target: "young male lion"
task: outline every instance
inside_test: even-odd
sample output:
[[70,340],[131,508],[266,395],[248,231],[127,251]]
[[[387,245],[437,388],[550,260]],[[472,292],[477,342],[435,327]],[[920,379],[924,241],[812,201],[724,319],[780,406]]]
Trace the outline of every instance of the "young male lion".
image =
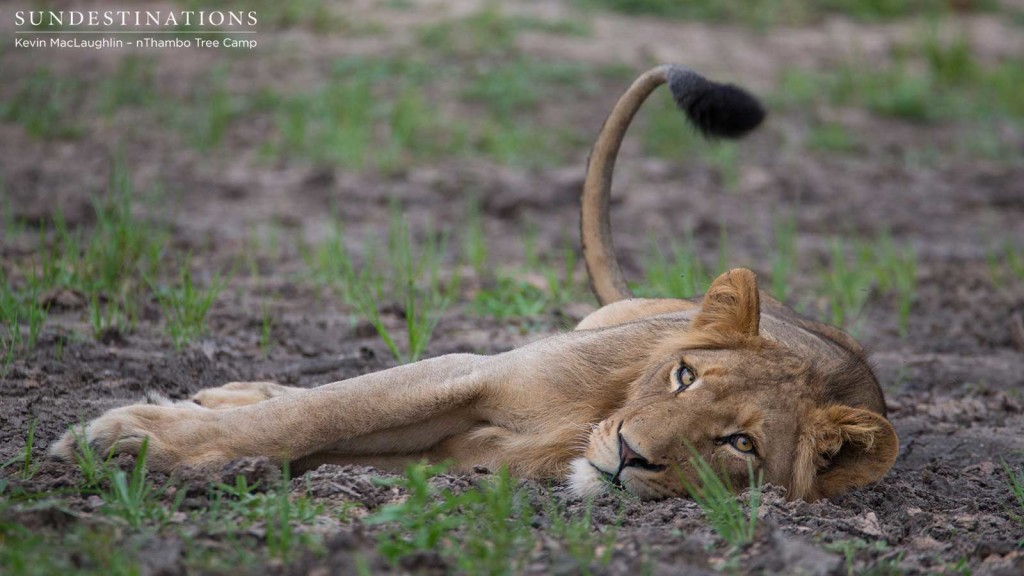
[[146,437],[152,468],[217,467],[242,456],[263,456],[304,469],[323,463],[358,463],[393,468],[418,460],[451,460],[456,470],[508,467],[514,474],[536,478],[565,478],[580,495],[594,495],[615,484],[644,499],[684,495],[686,484],[697,479],[691,458],[699,454],[736,486],[745,486],[751,467],[769,482],[786,487],[790,498],[819,499],[878,480],[894,464],[898,440],[886,417],[884,397],[859,345],[841,330],[803,318],[781,303],[758,290],[754,273],[739,268],[718,276],[704,296],[691,299],[632,299],[614,255],[608,209],[614,159],[633,115],[655,87],[667,82],[676,100],[695,127],[708,136],[739,137],[756,127],[765,115],[758,101],[738,87],[714,83],[682,67],[662,66],[643,73],[619,100],[599,135],[591,155],[583,192],[581,225],[583,250],[593,289],[602,307],[584,319],[574,332],[556,335],[496,356],[447,355],[307,390],[263,382],[235,383],[200,391],[189,401],[113,409],[78,431],[71,430],[50,449],[54,456],[70,459],[80,434],[97,450],[135,453]]

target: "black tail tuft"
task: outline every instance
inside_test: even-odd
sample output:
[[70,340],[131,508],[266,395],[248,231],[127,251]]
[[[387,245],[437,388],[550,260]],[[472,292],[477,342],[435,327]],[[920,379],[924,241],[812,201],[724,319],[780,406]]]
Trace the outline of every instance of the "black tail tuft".
[[713,82],[688,69],[673,66],[668,74],[669,86],[679,108],[684,111],[691,122],[705,137],[737,138],[742,137],[757,127],[765,118],[765,110],[755,97],[741,88],[730,84],[721,84]]

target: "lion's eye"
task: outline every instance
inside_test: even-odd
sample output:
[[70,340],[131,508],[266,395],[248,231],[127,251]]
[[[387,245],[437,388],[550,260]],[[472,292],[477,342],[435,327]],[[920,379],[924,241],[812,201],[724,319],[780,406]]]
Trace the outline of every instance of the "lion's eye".
[[681,392],[691,386],[697,379],[696,375],[690,367],[684,364],[681,364],[673,373],[673,383],[677,392]]
[[736,434],[728,438],[729,443],[737,450],[744,453],[749,453],[754,451],[754,445],[751,439],[747,436],[743,434]]

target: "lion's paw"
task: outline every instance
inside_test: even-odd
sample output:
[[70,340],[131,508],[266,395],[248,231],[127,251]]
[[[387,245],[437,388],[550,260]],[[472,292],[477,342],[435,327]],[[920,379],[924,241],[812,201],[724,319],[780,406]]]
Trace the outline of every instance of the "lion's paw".
[[147,463],[154,470],[170,471],[183,466],[207,466],[221,463],[226,460],[212,455],[203,449],[203,439],[210,434],[199,417],[202,411],[179,406],[164,406],[137,404],[111,410],[85,425],[74,425],[48,450],[51,457],[74,463],[86,449],[99,458],[104,458],[113,453],[138,455],[145,440],[147,444]]

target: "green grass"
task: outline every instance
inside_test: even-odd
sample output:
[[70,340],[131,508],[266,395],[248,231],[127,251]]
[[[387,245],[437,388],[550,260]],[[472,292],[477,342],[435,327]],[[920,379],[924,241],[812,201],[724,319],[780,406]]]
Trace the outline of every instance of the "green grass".
[[[825,549],[831,552],[841,553],[844,559],[844,567],[847,575],[852,576],[859,574],[873,574],[877,575],[886,574],[885,570],[890,567],[890,562],[885,560],[873,565],[869,564],[870,555],[874,553],[883,553],[889,550],[888,544],[884,541],[869,542],[859,538],[844,540],[839,540],[826,544]],[[865,557],[862,561],[866,565],[857,570],[858,557]]]
[[[135,193],[131,175],[120,160],[116,160],[112,165],[107,199],[94,202],[96,222],[90,233],[83,238],[74,236],[61,225],[57,226],[60,251],[68,260],[56,264],[53,268],[56,284],[79,290],[85,295],[89,306],[89,316],[95,335],[111,329],[123,332],[133,329],[137,324],[142,302],[146,292],[144,278],[154,276],[165,250],[168,235],[161,227],[147,224],[134,216]],[[74,254],[81,254],[76,260]]]
[[30,136],[43,139],[67,139],[80,137],[85,129],[75,119],[85,97],[85,87],[81,81],[58,75],[42,67],[33,73],[25,81],[20,82],[18,88],[12,97],[0,103],[0,121],[19,123]]
[[[823,100],[834,106],[854,106],[864,108],[879,116],[900,119],[913,123],[972,122],[993,133],[1000,122],[1020,127],[1024,120],[1024,105],[1017,96],[1017,88],[1024,80],[1024,59],[1009,56],[993,64],[981,64],[963,35],[947,40],[940,38],[937,24],[933,23],[917,34],[915,40],[895,49],[887,62],[869,61],[853,58],[837,66],[831,71],[821,73],[791,70],[783,74],[772,100],[782,107],[804,109]],[[826,124],[815,129],[826,132],[812,135],[811,144],[828,149],[845,149],[855,145],[836,127]]]
[[112,330],[121,333],[132,330],[137,324],[142,305],[149,294],[145,279],[156,275],[167,245],[168,233],[164,227],[135,216],[136,192],[130,173],[118,157],[111,163],[111,173],[107,193],[94,200],[95,223],[88,229],[69,229],[59,209],[54,215],[52,224],[40,225],[38,248],[31,258],[18,269],[17,278],[0,273],[0,359],[6,368],[16,356],[33,350],[45,323],[48,311],[44,296],[60,289],[79,293],[86,302],[86,319],[97,339]]
[[99,86],[100,97],[99,108],[102,114],[109,117],[120,110],[127,107],[143,107],[153,104],[158,98],[155,82],[156,70],[156,61],[151,58],[129,54],[121,59],[113,74],[101,80]]
[[316,163],[335,164],[356,169],[372,168],[395,169],[414,161],[434,158],[443,151],[454,152],[465,146],[463,133],[457,126],[451,128],[442,120],[417,83],[424,79],[427,69],[415,62],[350,58],[337,61],[326,84],[311,91],[288,95],[269,95],[266,106],[275,112],[277,135],[269,148],[274,154],[295,158],[307,158]]
[[691,462],[697,472],[698,482],[684,481],[687,491],[701,508],[706,518],[716,533],[733,548],[739,548],[751,542],[756,532],[758,513],[762,497],[763,472],[755,476],[751,467],[749,471],[749,487],[746,507],[737,497],[732,486],[704,459],[694,452]]
[[767,25],[779,21],[805,21],[808,16],[808,9],[804,2],[793,0],[757,0],[753,1],[731,0],[701,0],[686,2],[676,2],[672,0],[577,0],[578,4],[588,7],[602,8],[630,15],[721,22],[739,22],[750,25]]
[[17,356],[25,354],[34,349],[49,311],[41,298],[43,285],[33,269],[30,273],[34,275],[28,279],[27,286],[19,288],[14,286],[0,269],[0,376],[4,373]]
[[[552,124],[540,118],[541,103],[551,100],[564,101],[595,92],[604,73],[601,68],[574,63],[537,61],[510,49],[492,57],[484,48],[456,61],[442,49],[429,47],[414,56],[398,59],[355,57],[337,60],[326,83],[308,90],[284,94],[265,92],[251,106],[254,111],[270,113],[275,127],[264,147],[267,155],[355,169],[395,172],[442,157],[461,156],[483,157],[502,164],[531,167],[549,165],[561,159],[587,139],[578,125],[567,122]],[[481,22],[471,29],[482,29],[480,36],[502,47],[505,32],[493,31]],[[463,40],[474,36],[450,35],[447,28],[440,38]],[[452,100],[459,105],[456,115],[449,113]]]
[[[22,449],[20,454],[15,455],[6,461],[0,464],[0,472],[8,468],[14,466],[16,470],[16,474],[20,479],[25,480],[29,479],[34,476],[39,467],[39,463],[33,460],[33,449],[37,424],[37,420],[33,418],[26,435],[25,444]],[[1,495],[4,490],[0,490]]]
[[106,197],[94,200],[95,224],[87,233],[69,231],[58,214],[55,225],[55,239],[48,254],[43,257],[42,268],[46,287],[75,289],[85,296],[88,306],[87,315],[95,337],[110,330],[125,332],[132,330],[137,324],[143,301],[147,294],[145,278],[155,276],[167,246],[168,234],[162,226],[143,221],[134,214],[136,193],[131,174],[120,159],[112,161],[110,181]]
[[727,232],[723,226],[721,230],[716,265],[710,270],[701,260],[692,233],[687,233],[685,243],[673,238],[667,242],[667,248],[663,248],[664,244],[652,236],[649,241],[649,247],[643,258],[644,281],[633,287],[638,296],[657,298],[688,298],[704,293],[715,276],[725,271],[730,264]]
[[79,424],[73,426],[69,429],[73,435],[76,448],[74,452],[74,457],[76,465],[83,478],[83,489],[96,489],[109,477],[110,471],[109,461],[113,456],[113,451],[105,455],[100,455],[95,452],[87,440],[85,433],[85,424]]
[[807,138],[807,146],[812,150],[829,152],[844,153],[856,152],[860,150],[861,145],[857,136],[839,122],[818,121],[813,123]]
[[[304,528],[326,518],[329,511],[304,494],[292,492],[286,467],[282,481],[259,487],[247,484],[241,475],[231,485],[219,484],[208,487],[206,504],[192,512],[186,528],[172,521],[189,489],[173,485],[174,479],[159,487],[145,469],[149,442],[145,440],[132,468],[123,471],[107,457],[95,453],[86,441],[78,440],[78,462],[82,477],[78,486],[36,494],[27,492],[22,485],[8,490],[7,480],[0,481],[0,512],[14,509],[70,511],[74,519],[70,527],[27,529],[15,522],[0,522],[0,565],[12,574],[47,574],[69,572],[80,574],[141,574],[145,543],[171,538],[183,540],[182,559],[190,571],[232,573],[243,568],[297,560],[301,552],[318,550],[320,536]],[[61,500],[66,494],[98,501],[99,505],[90,505],[85,512],[79,505]],[[22,454],[3,466],[25,466]],[[334,518],[345,521],[347,505]]]
[[54,574],[67,574],[103,576],[136,576],[143,573],[135,550],[131,542],[125,542],[122,530],[109,526],[80,524],[63,533],[40,530],[33,530],[16,523],[2,522],[0,527],[0,566],[4,567],[6,573],[22,576],[48,576]]
[[[382,254],[374,241],[366,242],[367,251],[358,264],[350,255],[344,243],[341,223],[336,223],[334,231],[325,242],[307,252],[305,256],[310,275],[315,281],[332,287],[341,300],[372,325],[395,359],[403,363],[413,362],[421,358],[437,324],[457,292],[460,278],[456,272],[443,279],[439,268],[447,250],[447,238],[439,236],[429,228],[420,240],[414,243],[409,227],[397,203],[391,209],[386,242]],[[384,309],[396,303],[404,323],[404,343],[384,319]]]
[[823,274],[820,289],[829,306],[832,324],[856,331],[856,323],[864,307],[874,293],[889,295],[895,300],[895,309],[900,334],[905,337],[909,331],[910,314],[916,298],[917,276],[917,256],[912,248],[897,245],[889,234],[883,233],[870,242],[853,242],[847,249],[837,237],[831,242],[828,266]]
[[504,126],[513,124],[520,120],[523,112],[536,110],[543,101],[550,99],[567,89],[594,91],[593,84],[588,84],[587,69],[577,64],[561,62],[543,62],[523,57],[514,59],[499,66],[482,69],[471,77],[462,94],[466,101],[480,103],[489,109],[493,117]]
[[566,150],[582,141],[578,132],[570,128],[558,126],[543,128],[526,121],[520,124],[506,124],[492,120],[486,120],[479,124],[474,142],[473,153],[503,165],[525,168],[535,168],[552,165],[565,157]]
[[[177,505],[166,507],[158,500],[158,492],[147,478],[146,459],[148,447],[148,437],[142,443],[130,474],[113,467],[108,467],[110,488],[100,493],[104,501],[104,513],[119,518],[134,530],[139,530],[145,524],[159,524],[165,522]],[[178,498],[183,498],[186,493],[182,492]]]
[[[498,270],[473,297],[471,308],[476,314],[497,319],[523,318],[528,319],[544,314],[557,307],[582,297],[583,285],[575,276],[578,259],[576,250],[567,240],[563,240],[562,247],[557,256],[551,254],[541,257],[537,249],[536,231],[527,224],[523,237],[524,263],[520,268]],[[529,276],[531,280],[522,279]]]
[[870,249],[862,245],[855,246],[851,253],[844,249],[842,242],[836,238],[830,244],[829,264],[822,279],[822,291],[830,307],[831,323],[841,327],[852,328],[867,302],[876,281],[872,271]]
[[151,289],[161,309],[165,324],[165,330],[176,348],[180,350],[184,345],[202,336],[206,330],[206,317],[210,309],[225,287],[228,280],[219,276],[214,276],[205,289],[198,288],[192,279],[191,257],[187,256],[180,265],[179,282],[177,286],[160,288],[151,282]]
[[[503,469],[496,475],[458,493],[448,490],[440,491],[431,485],[430,478],[444,469],[438,466],[413,465],[409,467],[403,479],[386,483],[401,486],[408,495],[402,503],[386,505],[365,520],[370,525],[384,525],[385,529],[378,538],[378,551],[396,566],[403,557],[422,551],[437,552],[452,564],[456,572],[471,574],[515,574],[522,571],[529,553],[540,544],[532,529],[539,519],[540,514],[527,492]],[[571,567],[573,573],[589,574],[608,563],[616,531],[611,529],[596,533],[591,526],[589,507],[580,517],[572,518],[549,502],[544,513],[550,523],[549,536],[568,552],[575,565]]]
[[501,56],[515,50],[519,33],[523,31],[533,31],[556,35],[587,36],[592,32],[589,22],[577,15],[571,19],[543,19],[531,16],[505,14],[497,2],[489,2],[486,6],[468,16],[444,21],[425,27],[420,33],[419,39],[422,47],[448,57],[460,57]]
[[469,57],[501,55],[514,50],[518,32],[521,28],[514,19],[506,16],[497,3],[491,3],[482,9],[464,18],[445,21],[424,28],[420,33],[420,42],[423,47],[447,56],[465,56]]
[[[476,47],[466,56],[453,55],[442,48],[428,46],[409,57],[350,57],[338,59],[322,83],[290,90],[235,86],[226,63],[218,65],[183,95],[158,91],[154,60],[126,56],[113,71],[74,83],[46,70],[18,81],[11,98],[0,105],[0,120],[21,123],[31,134],[43,138],[73,137],[92,127],[79,118],[99,117],[134,140],[132,129],[141,115],[178,129],[184,142],[203,154],[222,148],[245,118],[247,142],[265,158],[393,173],[447,156],[472,156],[514,166],[536,167],[555,164],[589,141],[589,134],[570,118],[553,123],[542,116],[541,103],[550,100],[565,102],[596,92],[607,78],[607,67],[531,59],[514,49],[514,37],[523,29],[551,33],[583,33],[575,21],[548,21],[530,17],[506,16],[491,7],[462,20],[445,23],[434,36],[444,39],[476,38],[495,49]],[[275,15],[261,14],[261,24],[275,20]]]
[[1009,285],[1013,282],[1024,282],[1024,244],[1007,243],[1001,248],[990,247],[986,254],[986,261],[988,266],[990,278],[995,285],[1001,287]]
[[890,234],[883,234],[876,240],[874,248],[875,272],[880,292],[891,294],[895,298],[898,323],[901,336],[906,337],[909,329],[909,317],[913,304],[916,300],[917,272],[917,261],[916,254],[911,247],[897,247]]
[[157,93],[145,102],[148,111],[157,121],[174,127],[180,134],[185,144],[200,152],[210,152],[225,144],[230,130],[244,118],[251,120],[271,107],[276,98],[273,94],[260,89],[249,91],[232,90],[229,86],[230,68],[227,64],[217,64],[207,73],[191,85],[187,93],[179,96],[163,93]]
[[474,297],[472,304],[473,311],[478,315],[496,319],[521,318],[532,318],[544,313],[550,308],[550,298],[545,291],[530,283],[517,279],[512,276],[499,276],[493,286],[482,288]]
[[289,482],[290,476],[286,466],[282,481],[274,486],[261,487],[248,484],[243,476],[236,477],[233,484],[219,483],[211,489],[210,507],[206,512],[205,521],[221,530],[256,527],[262,528],[270,558],[287,561],[294,558],[298,551],[316,544],[316,539],[309,534],[296,530],[297,526],[313,524],[325,511],[324,506],[314,503],[306,494],[292,495]]
[[[945,0],[823,0],[816,3],[822,11],[844,14],[864,21],[877,21],[888,20],[913,16],[939,16],[954,12],[956,3]],[[970,3],[969,9],[976,11],[985,11],[994,9],[998,6],[996,2],[982,0]]]
[[[776,24],[806,24],[831,14],[840,14],[859,20],[872,22],[892,20],[914,16],[933,16],[952,13],[954,9],[953,3],[945,0],[826,0],[815,2],[808,0],[699,0],[687,2],[676,2],[672,0],[577,0],[578,4],[588,7],[597,7],[632,15],[747,24],[761,27]],[[993,1],[973,2],[970,7],[973,11],[984,11],[996,9],[999,4]]]

